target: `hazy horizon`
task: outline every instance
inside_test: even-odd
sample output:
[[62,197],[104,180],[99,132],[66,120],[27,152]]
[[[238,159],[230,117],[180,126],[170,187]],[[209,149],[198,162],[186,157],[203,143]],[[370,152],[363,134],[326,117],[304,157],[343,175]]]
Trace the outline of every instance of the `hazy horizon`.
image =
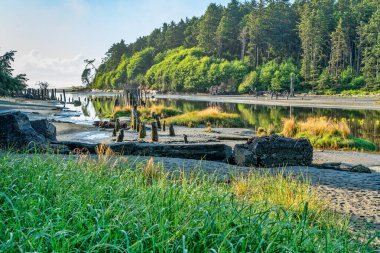
[[117,0],[113,1],[97,0],[92,1],[88,0],[33,0],[29,1],[13,0],[1,0],[0,9],[5,10],[0,17],[0,34],[6,34],[0,42],[0,54],[10,50],[17,50],[14,66],[14,74],[25,73],[29,79],[28,84],[32,86],[39,81],[46,81],[55,87],[67,87],[81,84],[80,76],[84,66],[83,59],[96,59],[99,65],[105,53],[112,44],[123,39],[128,43],[135,41],[138,37],[149,34],[154,28],[158,28],[165,22],[169,23],[173,20],[177,22],[182,18],[202,15],[210,3],[214,2],[225,5],[229,0],[208,1],[196,0],[156,0],[127,1]]

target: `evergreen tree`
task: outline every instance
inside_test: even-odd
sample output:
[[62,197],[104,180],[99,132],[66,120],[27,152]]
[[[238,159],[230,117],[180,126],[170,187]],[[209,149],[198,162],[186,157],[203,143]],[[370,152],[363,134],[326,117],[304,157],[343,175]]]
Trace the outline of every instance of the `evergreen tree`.
[[347,42],[347,37],[343,29],[342,24],[342,19],[341,19],[336,29],[331,35],[331,52],[329,64],[329,68],[330,76],[331,74],[334,78],[335,83],[337,83],[342,73],[347,66],[348,64],[349,50]]
[[301,73],[306,82],[313,84],[316,84],[317,79],[323,67],[323,61],[326,57],[324,50],[324,45],[325,43],[324,38],[323,29],[321,25],[322,21],[322,16],[319,11],[310,7],[310,5],[306,5],[302,13],[300,22],[299,27],[299,34],[302,48]]
[[241,17],[240,10],[240,3],[236,0],[231,0],[224,12],[217,29],[216,38],[217,36],[218,52],[218,57],[222,57],[223,54],[227,58],[231,59],[239,57],[240,50],[239,35]]
[[26,83],[28,79],[27,79],[25,74],[19,74],[14,77],[12,73],[13,73],[12,63],[14,62],[14,56],[16,52],[16,51],[11,50],[13,51],[6,52],[4,55],[0,56],[0,96],[4,96],[23,89],[27,86]]
[[378,89],[380,88],[380,7],[373,15],[367,24],[364,24],[359,28],[360,34],[361,45],[363,49],[363,72],[366,78],[367,87]]
[[197,39],[198,41],[198,46],[203,48],[207,51],[205,52],[216,55],[218,51],[218,47],[217,43],[216,34],[222,15],[223,9],[220,5],[210,4],[207,9],[206,12],[199,22],[199,31]]

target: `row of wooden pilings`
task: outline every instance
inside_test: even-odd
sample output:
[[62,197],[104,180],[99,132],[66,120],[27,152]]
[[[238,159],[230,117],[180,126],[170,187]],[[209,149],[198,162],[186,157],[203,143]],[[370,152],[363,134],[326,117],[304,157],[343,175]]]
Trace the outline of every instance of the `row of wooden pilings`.
[[14,97],[22,97],[30,99],[43,100],[58,100],[57,93],[57,89],[46,89],[48,88],[42,89],[35,89],[30,88],[15,92],[11,95]]

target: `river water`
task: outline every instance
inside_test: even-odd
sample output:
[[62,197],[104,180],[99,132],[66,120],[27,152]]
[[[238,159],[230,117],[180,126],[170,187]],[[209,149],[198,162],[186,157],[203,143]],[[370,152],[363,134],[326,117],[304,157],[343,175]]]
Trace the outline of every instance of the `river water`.
[[[243,127],[256,130],[258,127],[269,128],[280,131],[283,119],[289,117],[293,116],[300,120],[313,116],[328,117],[338,120],[347,120],[353,136],[372,141],[380,148],[380,110],[346,109],[322,108],[264,105],[238,104],[234,103],[220,103],[201,101],[192,101],[180,99],[160,99],[156,98],[147,100],[147,106],[156,105],[161,105],[173,107],[180,110],[184,113],[216,106],[225,112],[239,114],[244,123]],[[92,124],[94,121],[102,119],[105,115],[111,114],[114,107],[116,95],[115,93],[66,93],[66,99],[75,100],[81,100],[81,106],[75,106],[71,104],[66,105],[67,110],[55,116],[57,120],[82,124]],[[122,105],[126,102],[118,101]]]

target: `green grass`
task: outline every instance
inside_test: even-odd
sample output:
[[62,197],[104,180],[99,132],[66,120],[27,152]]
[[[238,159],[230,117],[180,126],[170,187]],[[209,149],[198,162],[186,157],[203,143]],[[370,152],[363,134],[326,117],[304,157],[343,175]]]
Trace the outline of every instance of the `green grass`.
[[228,113],[222,112],[215,108],[208,108],[201,111],[195,111],[172,117],[167,118],[167,122],[176,125],[196,127],[200,125],[206,125],[210,122],[213,127],[242,127],[243,123],[240,116],[237,114]]
[[79,161],[73,158],[64,159],[58,156],[34,155],[34,156],[2,154],[0,160],[0,252],[24,251],[37,252],[195,252],[365,252],[368,246],[360,243],[348,232],[347,221],[327,211],[311,191],[309,186],[294,179],[280,175],[272,176],[268,174],[252,173],[248,176],[231,178],[231,182],[217,182],[200,175],[166,174],[158,167],[152,164],[119,164],[107,162],[102,156],[99,163],[83,158]]

